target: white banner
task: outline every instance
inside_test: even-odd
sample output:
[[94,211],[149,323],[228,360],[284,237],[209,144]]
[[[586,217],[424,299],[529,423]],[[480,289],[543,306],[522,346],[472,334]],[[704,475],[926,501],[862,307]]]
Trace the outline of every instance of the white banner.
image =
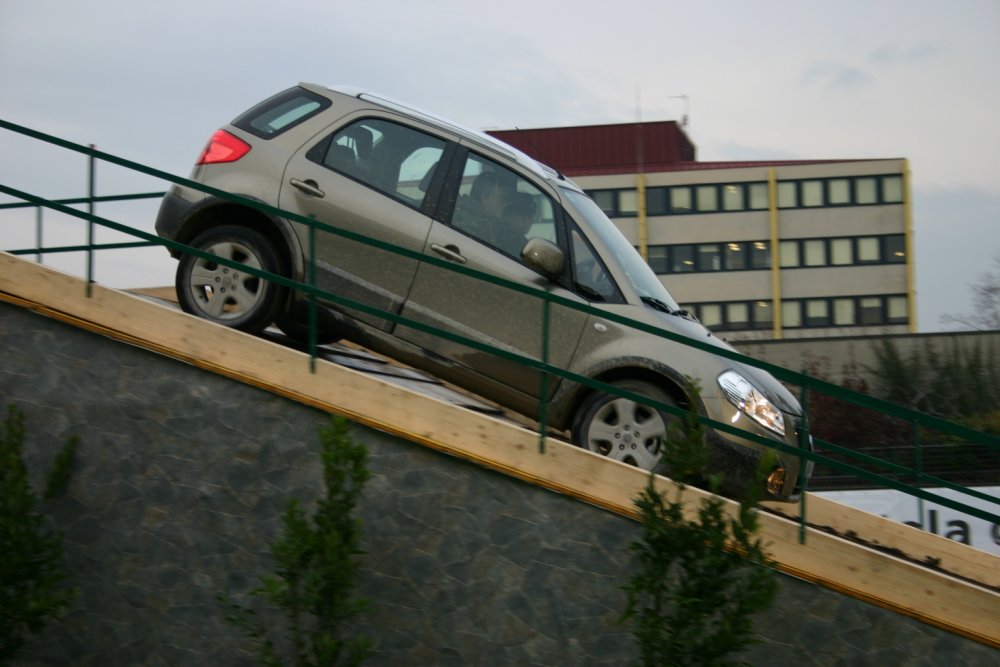
[[[874,514],[904,523],[1000,556],[1000,524],[986,521],[926,500],[921,503],[917,498],[895,490],[820,491],[816,495]],[[948,489],[925,489],[933,494],[1000,516],[1000,504],[976,498]],[[978,492],[1000,500],[1000,486],[974,488]]]

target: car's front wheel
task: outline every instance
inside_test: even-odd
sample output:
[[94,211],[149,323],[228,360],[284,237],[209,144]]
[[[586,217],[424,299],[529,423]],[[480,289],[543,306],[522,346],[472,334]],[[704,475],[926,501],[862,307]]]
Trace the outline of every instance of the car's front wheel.
[[[184,311],[230,327],[257,334],[271,324],[286,300],[286,291],[283,287],[267,281],[241,269],[228,266],[214,260],[187,254],[180,259],[175,284],[179,302]],[[223,258],[271,273],[277,273],[282,269],[278,257],[268,240],[256,230],[239,226],[219,226],[203,232],[190,243],[193,247]]]
[[[676,417],[628,398],[601,392],[596,392],[587,398],[581,406],[574,421],[572,432],[574,444],[596,453],[648,470],[653,470],[661,460],[663,448],[667,445],[669,426]],[[649,398],[657,402],[672,406],[676,405],[676,401],[660,388],[647,382],[638,380],[623,380],[610,383],[616,387]]]

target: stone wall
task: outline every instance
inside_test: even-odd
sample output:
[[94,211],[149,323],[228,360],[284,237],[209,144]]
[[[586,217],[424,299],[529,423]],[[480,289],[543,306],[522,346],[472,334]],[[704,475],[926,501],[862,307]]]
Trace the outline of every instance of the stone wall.
[[[45,506],[66,537],[66,568],[79,594],[65,617],[31,641],[17,666],[77,665],[223,666],[254,664],[247,642],[226,623],[217,595],[228,592],[242,597],[269,567],[268,544],[280,533],[280,515],[290,497],[311,503],[322,490],[316,429],[329,419],[324,413],[187,365],[0,303],[0,403],[18,405],[28,417],[27,459],[39,485],[51,459],[69,435],[81,437],[77,466],[67,496]],[[619,623],[630,564],[628,546],[639,526],[625,518],[385,434],[356,425],[352,434],[369,448],[372,476],[359,507],[366,553],[358,594],[371,602],[357,629],[375,640],[377,652],[365,665],[449,666],[622,665],[636,662],[637,651],[627,627]],[[995,665],[997,651],[784,575],[777,603],[756,621],[763,640],[744,656],[753,665]]]

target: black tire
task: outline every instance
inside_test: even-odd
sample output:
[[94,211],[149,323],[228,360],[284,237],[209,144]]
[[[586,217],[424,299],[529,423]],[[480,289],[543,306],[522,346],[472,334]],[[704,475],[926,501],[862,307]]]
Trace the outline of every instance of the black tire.
[[[250,274],[191,254],[186,254],[181,259],[177,269],[175,285],[179,302],[184,311],[229,327],[256,334],[271,324],[287,299],[287,289]],[[282,269],[278,256],[268,240],[261,233],[246,227],[226,225],[209,229],[195,238],[190,245],[198,249],[271,273],[280,273]]]
[[[677,422],[678,418],[668,413],[654,409],[627,398],[596,391],[584,401],[574,419],[572,429],[573,443],[585,449],[648,470],[653,470],[660,462],[671,424]],[[662,389],[648,382],[637,380],[622,380],[610,383],[615,387],[647,397],[657,402],[673,406],[677,405],[676,401]]]

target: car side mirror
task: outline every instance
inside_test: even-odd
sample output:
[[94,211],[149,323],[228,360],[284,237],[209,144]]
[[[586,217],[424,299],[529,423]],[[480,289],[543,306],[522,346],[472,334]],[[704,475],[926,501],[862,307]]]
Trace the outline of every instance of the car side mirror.
[[565,263],[565,256],[562,250],[553,242],[537,237],[528,240],[521,251],[521,256],[528,267],[551,279],[562,273]]

